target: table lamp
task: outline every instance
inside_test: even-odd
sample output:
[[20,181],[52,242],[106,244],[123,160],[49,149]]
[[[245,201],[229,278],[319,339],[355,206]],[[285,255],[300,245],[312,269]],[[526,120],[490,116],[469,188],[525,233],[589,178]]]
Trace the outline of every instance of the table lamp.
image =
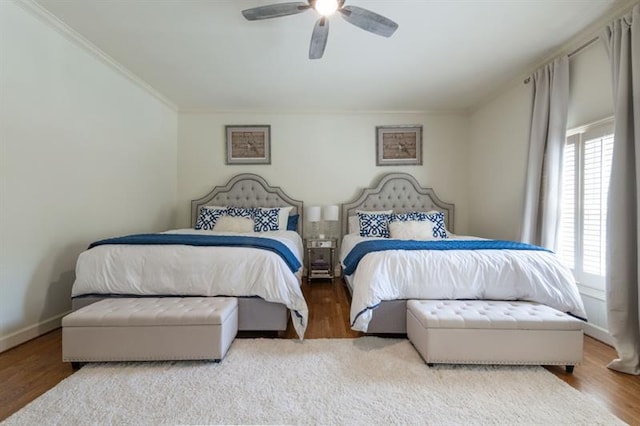
[[326,221],[325,228],[329,238],[331,238],[335,236],[334,232],[333,225],[339,221],[339,205],[328,205],[322,207],[322,219],[325,223]]
[[321,220],[322,207],[318,206],[311,206],[307,208],[306,217],[307,221],[311,223],[311,238],[319,238],[319,223]]

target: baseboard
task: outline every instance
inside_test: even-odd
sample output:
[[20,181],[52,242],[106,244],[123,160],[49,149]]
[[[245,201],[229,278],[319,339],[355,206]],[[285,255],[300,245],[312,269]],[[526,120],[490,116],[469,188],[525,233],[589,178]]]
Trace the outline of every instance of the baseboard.
[[614,342],[608,331],[605,329],[590,323],[584,323],[584,333],[589,336],[598,340],[613,347],[614,346]]
[[43,321],[37,323],[31,326],[26,327],[0,339],[0,352],[3,352],[16,346],[47,333],[53,330],[61,327],[61,319],[71,311],[69,311],[55,316]]

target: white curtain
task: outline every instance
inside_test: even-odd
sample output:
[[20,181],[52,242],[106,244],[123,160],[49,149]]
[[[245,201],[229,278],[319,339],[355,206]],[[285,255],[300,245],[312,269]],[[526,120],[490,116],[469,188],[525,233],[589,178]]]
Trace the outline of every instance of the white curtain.
[[560,204],[563,149],[565,143],[569,93],[569,69],[568,56],[564,55],[535,72],[532,77],[534,94],[529,144],[529,150],[523,223],[521,238],[523,242],[539,245],[555,251],[557,247],[557,237],[560,220]]
[[640,5],[636,5],[630,13],[615,21],[606,28],[602,37],[605,43],[611,64],[614,100],[615,129],[611,178],[609,190],[607,228],[606,290],[609,331],[614,340],[619,358],[609,363],[609,368],[631,374],[640,375],[639,267],[640,257],[639,221],[640,175]]

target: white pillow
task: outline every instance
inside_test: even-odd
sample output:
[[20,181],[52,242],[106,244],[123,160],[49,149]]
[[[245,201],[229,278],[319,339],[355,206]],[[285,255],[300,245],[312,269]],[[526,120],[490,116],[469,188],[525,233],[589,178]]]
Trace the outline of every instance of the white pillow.
[[445,217],[443,211],[430,210],[432,211],[424,212],[413,211],[407,213],[391,215],[390,222],[422,221],[427,221],[433,223],[432,239],[444,239],[448,238],[448,232],[446,228]]
[[252,232],[254,228],[254,223],[253,219],[241,217],[221,216],[223,217],[218,218],[213,228],[214,231],[235,232],[244,233],[248,232]]
[[429,221],[398,221],[394,222],[390,222],[389,225],[390,238],[394,239],[409,240],[434,240],[433,231],[434,224]]
[[286,230],[287,228],[288,221],[289,215],[291,211],[294,208],[291,206],[289,207],[280,207],[279,216],[279,230]]
[[354,233],[359,234],[360,232],[360,227],[359,218],[357,215],[357,213],[372,214],[391,214],[393,210],[375,211],[370,211],[356,210],[356,215],[349,216],[348,221],[348,233],[350,234]]

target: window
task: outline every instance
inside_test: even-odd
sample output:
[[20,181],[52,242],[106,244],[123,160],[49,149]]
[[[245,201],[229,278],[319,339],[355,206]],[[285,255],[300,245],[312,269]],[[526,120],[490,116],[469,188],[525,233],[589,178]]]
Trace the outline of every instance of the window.
[[572,268],[578,282],[582,289],[604,290],[604,279],[606,271],[605,257],[606,235],[607,198],[611,168],[613,145],[613,119],[608,119],[567,132],[563,162],[561,219],[558,254],[561,260]]

